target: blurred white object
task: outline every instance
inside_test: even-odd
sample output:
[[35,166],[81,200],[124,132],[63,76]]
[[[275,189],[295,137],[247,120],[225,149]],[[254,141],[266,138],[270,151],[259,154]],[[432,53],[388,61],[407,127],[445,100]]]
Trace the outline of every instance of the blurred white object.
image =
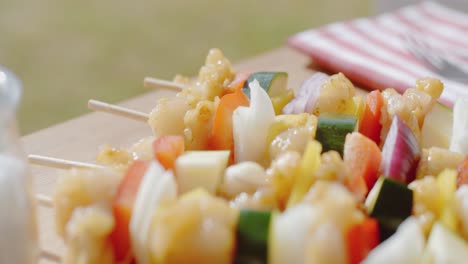
[[404,264],[412,264],[417,263],[422,257],[425,245],[425,238],[420,226],[414,218],[410,217],[405,220],[397,229],[396,233],[372,250],[363,262],[365,264],[391,264],[395,263]]
[[37,237],[36,214],[33,197],[31,180],[28,171],[27,163],[19,145],[19,137],[16,128],[16,111],[21,95],[21,84],[17,78],[10,72],[4,68],[0,67],[0,235],[0,263],[15,263],[22,264],[37,263],[38,250]]
[[[373,4],[375,9],[377,13],[381,13],[395,10],[395,9],[403,7],[409,5],[418,3],[424,1],[418,0],[375,0]],[[448,7],[455,9],[459,11],[466,12],[468,13],[468,1],[464,0],[436,0],[431,2],[437,2]]]
[[453,121],[454,119],[453,125],[451,142],[450,147],[451,151],[460,153],[466,155],[468,154],[468,98],[458,98],[453,108]]

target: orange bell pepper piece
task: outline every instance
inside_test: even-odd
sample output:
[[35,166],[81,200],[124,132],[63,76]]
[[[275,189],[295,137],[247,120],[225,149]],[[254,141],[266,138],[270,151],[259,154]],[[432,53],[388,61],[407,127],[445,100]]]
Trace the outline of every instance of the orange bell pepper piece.
[[237,107],[242,106],[249,106],[249,100],[246,95],[242,92],[242,88],[233,93],[225,95],[221,98],[214,117],[211,136],[209,140],[209,148],[215,150],[231,150],[231,159],[233,156],[233,150],[234,146],[233,137],[233,130],[232,117],[233,113]]
[[344,148],[344,161],[347,167],[349,168],[350,176],[347,181],[347,186],[359,199],[363,200],[369,191],[373,186],[377,180],[382,157],[380,149],[375,142],[368,138],[357,132],[347,135]]

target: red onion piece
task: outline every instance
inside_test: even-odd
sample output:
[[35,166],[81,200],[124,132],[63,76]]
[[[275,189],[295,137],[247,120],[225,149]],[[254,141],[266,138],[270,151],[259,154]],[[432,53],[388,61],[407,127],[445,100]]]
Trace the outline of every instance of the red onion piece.
[[382,156],[381,171],[384,176],[405,183],[409,183],[415,179],[415,170],[420,157],[420,149],[417,140],[409,127],[396,115],[393,119],[382,150]]
[[328,75],[320,72],[317,72],[303,82],[296,97],[284,107],[282,113],[285,114],[297,114],[307,112],[312,112],[317,102],[318,97],[319,97],[322,84],[330,78]]

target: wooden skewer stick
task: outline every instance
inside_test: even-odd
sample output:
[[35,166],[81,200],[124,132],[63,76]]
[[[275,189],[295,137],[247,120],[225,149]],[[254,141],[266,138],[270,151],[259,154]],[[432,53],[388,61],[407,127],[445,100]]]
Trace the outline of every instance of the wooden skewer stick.
[[[104,166],[98,165],[96,164],[80,162],[61,159],[37,155],[28,155],[29,162],[33,164],[40,165],[62,169],[79,168],[86,168],[91,169],[100,168],[104,168]],[[61,263],[61,257],[58,255],[49,251],[42,249],[39,258],[48,260],[57,263]],[[51,197],[41,194],[36,194],[36,200],[39,205],[46,207],[53,207],[53,201]]]
[[174,89],[179,91],[184,89],[187,87],[181,84],[165,80],[158,79],[150,77],[145,77],[143,83],[144,87],[157,89],[161,88],[165,88]]
[[60,263],[61,263],[61,257],[56,254],[43,249],[42,249],[39,257],[42,259],[45,259],[53,262]]
[[75,161],[66,160],[38,155],[28,155],[28,159],[29,163],[37,165],[45,166],[50,167],[61,169],[81,168],[86,169],[97,169],[106,168],[103,166],[91,163],[87,163]]
[[37,194],[36,197],[37,203],[42,206],[47,207],[53,207],[53,202],[52,198],[49,197],[45,195],[41,194]]
[[139,121],[146,122],[148,121],[149,117],[150,116],[146,113],[111,104],[110,104],[92,99],[88,101],[88,108],[96,111],[100,111],[109,113],[125,117]]
[[[98,164],[80,162],[61,159],[43,156],[37,155],[28,155],[28,159],[31,164],[39,165],[56,168],[61,169],[81,168],[86,169],[101,169],[106,167]],[[46,207],[53,207],[53,202],[51,198],[45,195],[37,194],[36,199],[39,205]]]

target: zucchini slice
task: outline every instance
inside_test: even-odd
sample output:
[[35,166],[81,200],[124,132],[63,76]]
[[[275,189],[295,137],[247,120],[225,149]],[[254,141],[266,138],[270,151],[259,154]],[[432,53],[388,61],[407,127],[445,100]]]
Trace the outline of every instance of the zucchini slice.
[[357,124],[357,118],[354,116],[344,114],[326,113],[320,115],[318,119],[316,138],[322,145],[323,149],[322,151],[326,152],[330,150],[334,150],[340,153],[341,156],[343,156],[343,152],[346,135],[356,130]]
[[237,227],[237,233],[238,243],[235,263],[266,263],[267,257],[267,247],[269,238],[270,224],[272,216],[272,212],[266,211],[259,211],[247,209],[242,209],[240,212],[239,221]]
[[288,78],[288,74],[285,72],[255,72],[250,75],[248,79],[244,85],[243,91],[250,99],[250,90],[248,85],[256,79],[259,83],[262,88],[267,92],[270,97],[280,96],[287,92],[288,88],[287,86]]
[[365,202],[366,207],[370,216],[375,218],[379,221],[380,236],[382,241],[391,236],[405,219],[411,215],[413,202],[413,192],[406,185],[391,179],[381,176],[371,190]]

